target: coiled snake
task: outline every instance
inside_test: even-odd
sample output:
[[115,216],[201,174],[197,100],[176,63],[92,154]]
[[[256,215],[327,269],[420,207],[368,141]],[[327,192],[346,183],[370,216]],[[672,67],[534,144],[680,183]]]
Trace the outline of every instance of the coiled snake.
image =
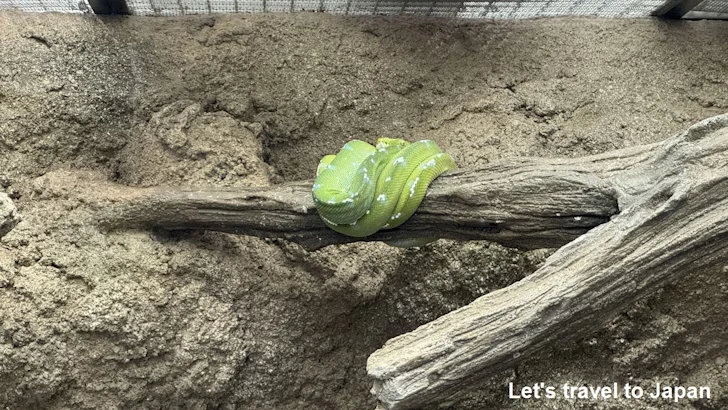
[[431,182],[445,171],[457,168],[451,156],[443,152],[434,142],[427,140],[410,143],[401,139],[380,138],[375,146],[360,140],[348,141],[336,155],[328,155],[320,160],[312,193],[315,205],[320,216],[331,229],[351,237],[363,237],[371,235],[379,230],[396,228],[410,218],[419,206]]

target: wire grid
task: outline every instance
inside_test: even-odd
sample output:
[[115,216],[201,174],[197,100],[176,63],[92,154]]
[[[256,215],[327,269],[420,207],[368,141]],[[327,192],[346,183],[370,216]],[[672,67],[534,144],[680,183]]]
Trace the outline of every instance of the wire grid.
[[[443,0],[126,0],[130,13],[134,15],[170,16],[193,14],[226,13],[289,12],[311,11],[350,15],[423,15],[483,19],[519,19],[560,16],[586,16],[628,18],[646,17],[669,0],[519,0],[513,1],[499,0],[487,1]],[[0,9],[19,9],[23,11],[85,13],[92,12],[87,0],[0,0]],[[728,15],[728,0],[704,0],[692,10],[696,12]]]
[[75,13],[87,13],[92,12],[87,0],[0,0],[0,10],[16,9],[27,12],[52,12]]
[[398,15],[416,15],[453,16],[462,10],[464,3],[460,1],[446,0],[442,1],[424,0],[127,0],[127,4],[131,14],[138,15],[171,16],[193,14],[224,13],[291,12],[324,12],[333,14],[354,15],[370,15],[375,14]]
[[374,14],[395,15],[421,15],[444,16],[467,18],[519,19],[555,16],[589,16],[634,18],[650,16],[651,12],[663,4],[667,0],[531,0],[509,1],[499,0],[489,1],[425,0],[126,0],[131,14],[166,16],[173,15],[244,12],[285,12],[314,11],[350,15],[370,15]]
[[664,4],[664,0],[600,1],[547,0],[549,1],[477,1],[464,3],[464,8],[457,13],[456,17],[471,18],[520,19],[543,17],[566,16],[590,16],[618,18],[631,18],[648,17],[653,10]]
[[695,11],[707,12],[722,13],[728,13],[728,0],[705,0],[693,9]]

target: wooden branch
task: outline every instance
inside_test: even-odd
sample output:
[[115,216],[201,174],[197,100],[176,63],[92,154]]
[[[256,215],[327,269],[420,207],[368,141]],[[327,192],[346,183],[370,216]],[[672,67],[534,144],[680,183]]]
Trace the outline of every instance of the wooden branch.
[[[117,188],[106,196],[115,202],[101,214],[102,223],[108,227],[159,227],[167,229],[201,229],[222,231],[262,237],[283,238],[300,244],[308,250],[360,240],[372,241],[419,237],[436,237],[465,240],[483,239],[523,248],[559,247],[609,219],[617,210],[617,197],[613,188],[594,174],[569,164],[563,165],[534,160],[525,160],[517,163],[496,165],[476,171],[460,170],[441,176],[433,184],[417,213],[401,227],[365,238],[352,238],[341,235],[327,228],[317,215],[310,193],[312,181],[304,181],[268,188],[247,189]],[[94,189],[94,195],[101,195],[102,190]]]
[[558,250],[533,274],[517,283],[484,296],[467,306],[448,314],[409,333],[392,339],[369,357],[367,368],[370,376],[374,378],[373,392],[379,401],[378,410],[410,409],[451,399],[453,395],[479,383],[484,377],[511,366],[550,343],[580,336],[601,325],[622,308],[676,278],[694,271],[718,267],[728,261],[728,114],[699,122],[685,132],[661,143],[635,147],[592,157],[549,161],[555,165],[576,164],[610,182],[616,190],[621,212],[610,221],[594,229]]

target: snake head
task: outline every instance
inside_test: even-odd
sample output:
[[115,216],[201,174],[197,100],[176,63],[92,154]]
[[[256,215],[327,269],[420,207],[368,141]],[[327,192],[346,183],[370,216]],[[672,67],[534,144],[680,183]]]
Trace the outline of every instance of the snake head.
[[402,149],[411,143],[402,139],[381,137],[377,139],[376,148],[379,151],[383,151],[394,147],[397,151]]

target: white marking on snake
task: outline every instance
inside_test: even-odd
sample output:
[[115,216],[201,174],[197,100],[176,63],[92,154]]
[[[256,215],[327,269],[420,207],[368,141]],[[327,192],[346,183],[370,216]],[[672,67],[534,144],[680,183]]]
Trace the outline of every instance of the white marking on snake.
[[370,210],[367,210],[366,213],[367,215],[370,214]]
[[401,213],[397,213],[397,214],[391,217],[391,220],[394,220],[399,218],[400,216],[401,218]]
[[403,156],[399,156],[393,163],[395,164],[399,164],[406,165],[406,161]]
[[410,193],[409,197],[411,198],[413,197],[415,193],[415,189],[417,184],[419,180],[419,177],[416,177],[412,184],[410,188]]
[[392,176],[388,176],[385,180],[385,182],[390,182],[392,178],[390,177]]
[[335,200],[331,199],[326,202],[329,204],[335,204],[336,202]]
[[333,222],[322,216],[320,217],[327,223],[334,226],[338,226],[338,224]]
[[434,158],[432,159],[430,159],[425,165],[425,167],[430,167],[435,166],[436,162]]

